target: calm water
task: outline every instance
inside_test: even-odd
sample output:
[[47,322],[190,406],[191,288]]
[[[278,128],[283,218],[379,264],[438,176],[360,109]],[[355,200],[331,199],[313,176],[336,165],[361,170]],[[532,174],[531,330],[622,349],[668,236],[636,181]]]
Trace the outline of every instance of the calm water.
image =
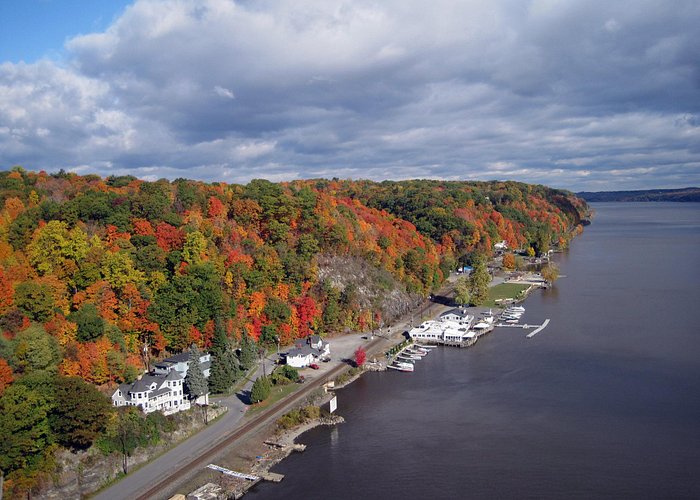
[[274,469],[288,476],[279,485],[263,484],[251,493],[251,498],[349,499],[440,498],[700,498],[700,204],[595,204],[597,218],[558,260],[563,276],[552,290],[533,294],[526,302],[525,324],[551,318],[550,326],[530,340],[518,329],[498,329],[470,350],[437,349],[418,364],[415,373],[390,372],[369,374],[339,393],[339,411],[348,422],[334,429],[318,428],[303,435],[299,441],[309,445],[305,453],[293,455]]

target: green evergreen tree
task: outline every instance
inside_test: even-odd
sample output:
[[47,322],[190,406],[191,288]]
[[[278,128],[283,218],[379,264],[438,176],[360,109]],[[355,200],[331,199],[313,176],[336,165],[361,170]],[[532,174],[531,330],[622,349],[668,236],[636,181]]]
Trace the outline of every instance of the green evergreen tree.
[[271,394],[272,385],[269,377],[263,376],[256,379],[251,389],[250,399],[252,403],[257,403],[265,400]]
[[189,356],[189,364],[186,376],[184,382],[185,390],[192,400],[195,400],[199,397],[208,393],[208,385],[200,366],[199,362],[201,354],[196,344],[192,344]]
[[243,371],[247,371],[254,366],[258,358],[257,348],[254,341],[248,336],[246,331],[244,330],[242,334],[242,339],[239,351],[239,360],[240,366]]
[[226,335],[225,328],[222,320],[217,318],[215,324],[215,329],[211,351],[213,357],[211,367],[210,376],[208,381],[210,393],[224,393],[228,391],[238,378],[238,363],[232,350],[228,339]]

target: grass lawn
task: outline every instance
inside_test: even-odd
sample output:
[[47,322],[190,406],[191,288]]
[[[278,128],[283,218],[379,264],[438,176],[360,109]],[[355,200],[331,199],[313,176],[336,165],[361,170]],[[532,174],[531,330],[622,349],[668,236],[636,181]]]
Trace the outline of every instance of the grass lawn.
[[530,286],[526,284],[508,283],[503,283],[489,289],[489,296],[487,300],[484,304],[487,307],[497,307],[501,304],[496,302],[496,299],[515,299],[522,291],[527,289]]
[[301,384],[293,383],[282,386],[273,386],[270,396],[265,400],[259,403],[252,405],[248,410],[248,414],[254,413],[268,407],[288,395],[303,387]]

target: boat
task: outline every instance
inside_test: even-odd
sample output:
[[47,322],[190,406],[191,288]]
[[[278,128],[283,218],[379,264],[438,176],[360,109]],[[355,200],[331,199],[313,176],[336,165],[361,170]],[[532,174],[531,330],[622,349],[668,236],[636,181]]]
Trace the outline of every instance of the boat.
[[414,344],[414,346],[429,352],[430,351],[433,349],[435,349],[436,346]]
[[414,371],[414,365],[410,363],[396,361],[394,364],[387,366],[390,368],[401,371],[412,372]]
[[421,356],[412,353],[405,350],[402,350],[398,355],[409,359],[416,360],[420,360]]

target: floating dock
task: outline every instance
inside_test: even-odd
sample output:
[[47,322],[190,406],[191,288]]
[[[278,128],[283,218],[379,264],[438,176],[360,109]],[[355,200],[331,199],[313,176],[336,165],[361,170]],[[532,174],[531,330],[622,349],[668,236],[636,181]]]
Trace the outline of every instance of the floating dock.
[[527,338],[531,338],[541,331],[549,324],[550,320],[548,317],[536,330],[535,330],[526,336]]

